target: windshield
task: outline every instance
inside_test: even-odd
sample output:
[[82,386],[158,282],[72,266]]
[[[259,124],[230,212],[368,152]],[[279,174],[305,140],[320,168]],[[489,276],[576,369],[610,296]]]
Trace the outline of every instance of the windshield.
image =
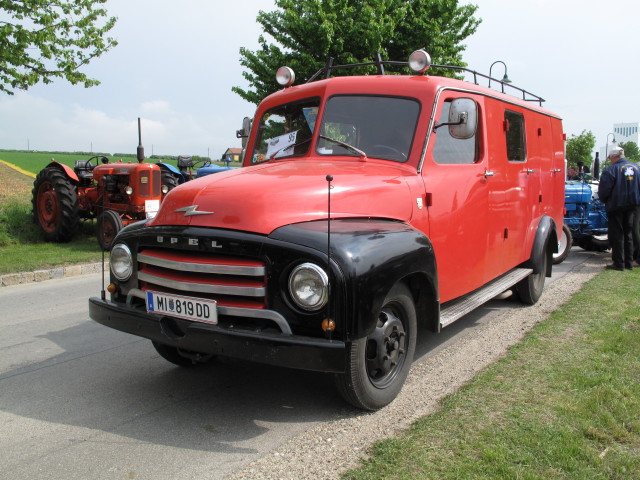
[[277,158],[306,155],[315,126],[320,100],[315,98],[282,105],[267,111],[260,120],[256,143],[251,161],[254,164]]
[[408,98],[358,95],[360,96],[334,96],[327,101],[320,129],[316,153],[323,155],[360,156],[363,152],[366,156],[401,162],[405,162],[408,158],[416,127],[420,108],[418,101]]

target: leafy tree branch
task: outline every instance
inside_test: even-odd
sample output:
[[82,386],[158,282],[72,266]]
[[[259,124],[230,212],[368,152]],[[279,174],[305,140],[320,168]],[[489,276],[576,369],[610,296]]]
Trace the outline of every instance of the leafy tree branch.
[[114,26],[117,18],[108,16],[107,10],[101,7],[107,0],[0,0],[0,91],[10,95],[19,89],[25,90],[39,82],[50,83],[56,78],[63,78],[73,84],[83,83],[85,87],[99,85],[99,80],[89,78],[78,70],[116,45],[118,41],[106,35]]

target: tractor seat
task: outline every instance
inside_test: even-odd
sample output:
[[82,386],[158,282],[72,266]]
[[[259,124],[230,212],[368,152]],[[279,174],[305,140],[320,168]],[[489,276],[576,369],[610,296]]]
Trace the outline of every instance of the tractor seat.
[[79,178],[84,179],[92,179],[93,175],[92,171],[94,167],[90,160],[76,160],[74,166],[74,171],[78,176]]

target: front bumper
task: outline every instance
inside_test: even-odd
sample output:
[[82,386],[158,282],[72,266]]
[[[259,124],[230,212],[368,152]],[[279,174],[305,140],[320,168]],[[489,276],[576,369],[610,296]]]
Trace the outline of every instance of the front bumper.
[[307,370],[336,373],[344,373],[346,363],[346,347],[344,342],[317,338],[232,329],[160,315],[153,314],[115,302],[93,297],[89,301],[89,314],[92,320],[109,327],[161,343],[189,351],[230,357],[272,365]]

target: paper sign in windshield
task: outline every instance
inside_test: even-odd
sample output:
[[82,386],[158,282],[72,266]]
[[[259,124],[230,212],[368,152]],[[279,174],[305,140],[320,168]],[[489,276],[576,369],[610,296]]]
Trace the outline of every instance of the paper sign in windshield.
[[296,141],[298,131],[299,130],[281,135],[268,140],[268,147],[266,155],[267,159],[270,159],[275,154],[274,158],[277,158],[292,155],[294,151],[293,147]]

